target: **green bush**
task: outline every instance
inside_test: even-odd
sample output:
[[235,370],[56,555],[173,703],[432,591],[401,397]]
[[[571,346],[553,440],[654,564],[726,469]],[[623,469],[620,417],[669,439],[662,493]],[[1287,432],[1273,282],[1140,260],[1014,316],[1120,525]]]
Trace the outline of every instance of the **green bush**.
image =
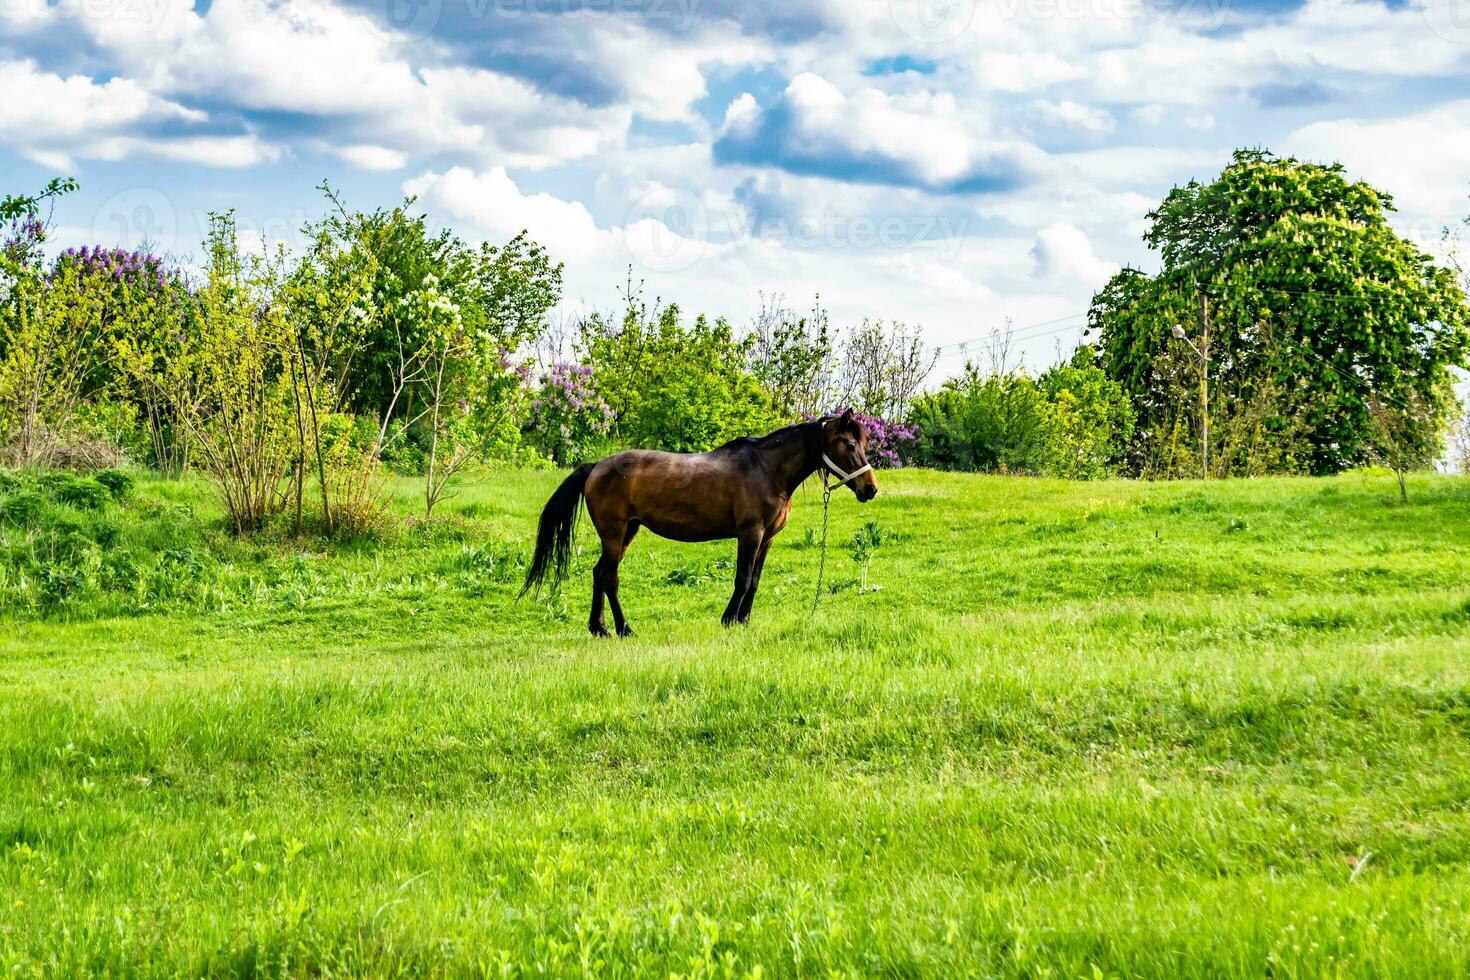
[[42,510],[46,505],[46,499],[36,488],[20,486],[0,498],[0,522],[26,527],[34,523]]
[[47,483],[53,498],[59,502],[84,510],[99,510],[107,506],[113,499],[113,495],[105,485],[91,477],[78,477],[65,474],[47,474],[51,478]]
[[973,366],[935,392],[917,398],[909,419],[922,433],[915,452],[918,463],[939,468],[1038,474],[1074,479],[1095,479],[1113,473],[1133,430],[1133,411],[1122,388],[1095,367],[1058,365],[1035,379],[1023,373],[981,375]]
[[131,495],[135,484],[134,478],[125,471],[114,469],[107,469],[94,474],[94,479],[108,490],[114,500],[122,501]]
[[763,434],[783,422],[767,394],[747,368],[749,341],[738,340],[728,322],[699,317],[691,324],[682,324],[678,307],[671,305],[651,315],[645,306],[635,300],[619,325],[593,315],[584,328],[582,343],[599,394],[614,411],[616,438],[624,444],[675,451],[703,451],[739,436]]

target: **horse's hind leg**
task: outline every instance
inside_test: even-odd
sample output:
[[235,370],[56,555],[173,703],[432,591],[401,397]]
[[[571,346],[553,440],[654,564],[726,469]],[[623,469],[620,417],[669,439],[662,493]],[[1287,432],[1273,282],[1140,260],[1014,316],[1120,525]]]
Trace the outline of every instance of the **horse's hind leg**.
[[[616,559],[611,562],[609,571],[604,580],[608,600],[614,619],[615,628],[618,635],[624,637],[631,636],[633,631],[626,621],[620,602],[618,569],[621,560],[637,532],[639,525],[636,521],[629,521],[625,532],[619,542]],[[608,555],[608,548],[604,543],[604,555]]]
[[603,610],[605,591],[604,560],[599,560],[593,570],[593,594],[589,622],[589,631],[595,636],[604,637],[609,635],[604,622]]
[[636,525],[630,523],[623,527],[599,528],[602,545],[602,554],[594,569],[594,596],[589,628],[594,635],[603,636],[608,635],[602,614],[603,599],[605,595],[613,615],[615,629],[619,636],[627,636],[631,634],[620,603],[618,569],[627,544],[636,532]]

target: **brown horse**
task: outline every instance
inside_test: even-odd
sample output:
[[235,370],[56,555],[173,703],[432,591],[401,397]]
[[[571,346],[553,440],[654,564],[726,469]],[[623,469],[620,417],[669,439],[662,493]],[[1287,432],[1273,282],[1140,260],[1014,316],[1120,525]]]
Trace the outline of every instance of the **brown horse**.
[[618,565],[640,526],[677,541],[698,542],[735,537],[739,542],[734,591],[721,619],[725,625],[747,622],[771,541],[786,523],[795,489],[809,476],[822,469],[850,487],[862,503],[877,495],[877,486],[866,455],[868,432],[849,409],[841,414],[785,427],[760,438],[738,438],[708,453],[688,454],[633,450],[577,466],[552,495],[541,514],[534,556],[521,595],[540,585],[549,573],[559,583],[568,573],[579,499],[584,498],[603,550],[593,572],[593,596],[588,628],[595,635],[608,636],[603,616],[604,596],[611,608],[618,635],[631,634],[619,600]]

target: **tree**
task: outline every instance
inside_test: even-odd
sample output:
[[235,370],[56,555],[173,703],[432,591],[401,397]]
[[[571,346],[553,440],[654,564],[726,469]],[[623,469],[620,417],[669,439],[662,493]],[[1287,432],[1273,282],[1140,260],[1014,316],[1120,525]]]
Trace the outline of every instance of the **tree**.
[[761,298],[761,307],[749,333],[749,361],[751,371],[771,398],[777,410],[786,418],[796,419],[818,415],[832,403],[835,370],[833,344],[827,312],[816,297],[810,315],[802,316],[789,309],[780,295]]
[[1370,400],[1369,410],[1373,426],[1373,440],[1371,446],[1371,459],[1392,470],[1397,480],[1401,501],[1408,503],[1406,477],[1410,471],[1432,467],[1441,447],[1439,433],[1428,420],[1434,409],[1416,392],[1410,392],[1406,402],[1391,403],[1377,397]]
[[840,401],[870,415],[901,419],[906,414],[912,399],[937,362],[939,352],[926,349],[919,326],[911,328],[900,322],[865,321],[858,327],[853,329],[845,339],[841,374],[839,382]]
[[[1163,270],[1155,277],[1130,268],[1119,273],[1094,297],[1089,318],[1101,368],[1127,391],[1139,419],[1130,461],[1142,471],[1181,429],[1199,426],[1198,410],[1177,394],[1192,365],[1170,331],[1180,323],[1202,341],[1207,327],[1211,383],[1211,455],[1217,458],[1216,435],[1231,431],[1228,419],[1248,409],[1264,420],[1263,436],[1281,450],[1271,468],[1329,473],[1368,459],[1373,442],[1372,398],[1403,402],[1417,396],[1427,406],[1421,422],[1438,438],[1452,409],[1444,383],[1470,350],[1470,310],[1454,275],[1390,229],[1391,198],[1364,183],[1349,181],[1341,164],[1311,164],[1257,150],[1241,150],[1215,181],[1175,187],[1150,215],[1145,241],[1160,252]],[[1237,473],[1241,464],[1226,457],[1221,462]]]

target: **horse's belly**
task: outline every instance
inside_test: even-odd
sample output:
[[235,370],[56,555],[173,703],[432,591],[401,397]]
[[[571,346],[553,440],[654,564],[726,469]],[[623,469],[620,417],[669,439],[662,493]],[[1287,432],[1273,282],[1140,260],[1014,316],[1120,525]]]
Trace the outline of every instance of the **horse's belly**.
[[732,522],[719,521],[711,522],[695,518],[681,519],[680,515],[665,514],[655,517],[638,517],[639,524],[660,536],[682,542],[700,542],[734,537],[737,532]]

